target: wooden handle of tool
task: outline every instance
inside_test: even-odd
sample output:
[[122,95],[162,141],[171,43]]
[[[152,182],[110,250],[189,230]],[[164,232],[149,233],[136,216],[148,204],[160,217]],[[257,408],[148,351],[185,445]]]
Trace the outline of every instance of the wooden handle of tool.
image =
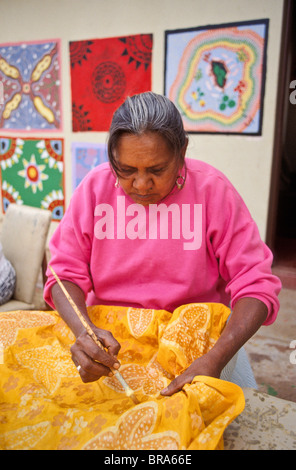
[[[91,337],[98,347],[105,351],[104,347],[98,339],[96,335],[78,308],[70,295],[57,275],[52,267],[49,264],[49,269],[50,269],[58,284],[62,290],[81,322],[85,328],[89,336]],[[117,370],[111,367],[110,368],[114,373]]]
[[[91,327],[83,316],[70,295],[53,269],[49,264],[49,268],[51,271],[58,284],[62,290],[70,304],[85,328],[88,334],[93,340],[98,347],[105,351],[104,347],[98,339],[95,334]],[[138,404],[139,402],[132,390],[128,385],[118,370],[112,367],[110,367],[111,370],[115,375],[123,387],[127,396],[130,397],[135,404]]]

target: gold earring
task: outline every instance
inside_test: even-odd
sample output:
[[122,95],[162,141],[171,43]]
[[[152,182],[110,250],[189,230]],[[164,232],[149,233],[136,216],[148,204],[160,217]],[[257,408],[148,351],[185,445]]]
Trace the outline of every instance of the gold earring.
[[176,180],[176,185],[179,190],[181,190],[183,187],[185,183],[185,178],[181,175],[179,175]]

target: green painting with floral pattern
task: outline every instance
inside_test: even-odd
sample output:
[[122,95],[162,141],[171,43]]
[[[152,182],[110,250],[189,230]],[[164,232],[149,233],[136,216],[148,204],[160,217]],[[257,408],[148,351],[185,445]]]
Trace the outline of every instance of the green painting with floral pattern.
[[22,204],[50,210],[52,213],[52,220],[60,221],[64,213],[64,147],[63,139],[51,139],[41,138],[37,139],[29,138],[16,138],[0,137],[0,155],[2,208],[4,213],[10,203]]

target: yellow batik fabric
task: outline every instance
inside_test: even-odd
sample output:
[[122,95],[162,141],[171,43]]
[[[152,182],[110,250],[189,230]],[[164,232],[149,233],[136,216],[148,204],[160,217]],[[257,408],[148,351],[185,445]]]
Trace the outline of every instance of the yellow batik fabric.
[[71,359],[70,347],[74,341],[74,335],[55,311],[14,311],[0,314],[0,449],[68,450],[74,449],[129,450],[171,450],[223,449],[223,433],[227,425],[244,409],[244,398],[242,390],[235,384],[199,375],[181,391],[170,397],[162,397],[159,392],[196,359],[207,352],[219,337],[229,314],[229,309],[220,304],[188,304],[180,307],[173,312],[122,307],[98,306],[87,308],[93,324],[112,332],[122,346],[118,357],[121,363],[120,372],[135,393],[140,403],[136,406],[125,394],[121,385],[115,377],[103,377],[97,382],[84,384]]

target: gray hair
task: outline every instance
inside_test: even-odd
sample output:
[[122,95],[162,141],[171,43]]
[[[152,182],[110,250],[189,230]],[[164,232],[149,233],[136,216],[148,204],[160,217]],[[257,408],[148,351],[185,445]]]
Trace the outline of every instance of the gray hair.
[[180,113],[172,102],[164,96],[150,92],[145,92],[128,98],[114,113],[109,132],[108,147],[108,155],[110,163],[115,173],[119,173],[119,169],[115,157],[115,151],[119,140],[122,135],[128,133],[136,135],[140,135],[147,132],[156,132],[164,138],[171,149],[175,158],[181,160],[181,150],[186,143],[187,139]]

